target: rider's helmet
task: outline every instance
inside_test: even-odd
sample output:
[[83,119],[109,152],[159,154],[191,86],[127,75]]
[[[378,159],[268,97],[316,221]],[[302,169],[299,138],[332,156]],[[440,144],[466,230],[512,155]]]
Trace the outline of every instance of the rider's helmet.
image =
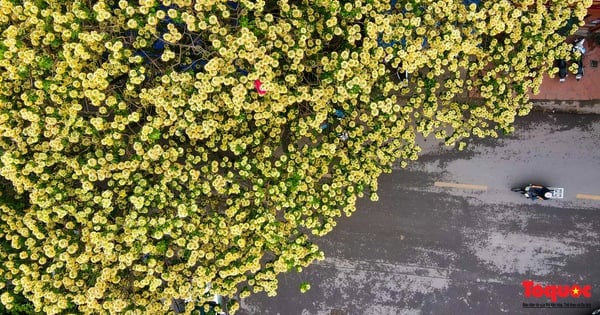
[[545,198],[551,198],[552,196],[552,192],[546,192],[544,195]]

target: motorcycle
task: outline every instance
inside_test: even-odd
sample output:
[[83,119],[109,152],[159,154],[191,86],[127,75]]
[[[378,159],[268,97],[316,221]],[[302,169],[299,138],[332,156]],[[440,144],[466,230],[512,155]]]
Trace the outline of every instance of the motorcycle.
[[568,68],[567,61],[564,59],[560,59],[558,60],[557,60],[559,72],[558,71],[559,78],[559,82],[565,82],[565,78],[567,77],[568,72]]
[[564,188],[548,187],[542,185],[530,184],[523,187],[516,187],[511,189],[512,191],[521,193],[524,197],[534,200],[562,199],[564,195]]
[[583,45],[586,39],[582,38],[580,39],[575,41],[573,44],[572,52],[575,53],[579,52],[580,54],[579,58],[574,61],[578,64],[578,69],[576,75],[576,80],[578,81],[582,78],[584,73],[583,58],[586,51],[585,47]]
[[576,80],[578,81],[582,78],[584,73],[583,60],[583,56],[581,56],[577,61],[578,69],[576,75]]

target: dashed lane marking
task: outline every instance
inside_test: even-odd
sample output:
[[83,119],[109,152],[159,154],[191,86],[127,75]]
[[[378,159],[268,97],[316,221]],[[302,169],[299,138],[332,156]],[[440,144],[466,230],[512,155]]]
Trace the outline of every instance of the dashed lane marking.
[[461,188],[465,189],[482,190],[487,190],[487,186],[485,185],[464,184],[460,183],[439,182],[435,182],[433,186],[440,187]]
[[584,194],[577,194],[576,197],[578,199],[587,199],[596,200],[600,200],[600,195]]

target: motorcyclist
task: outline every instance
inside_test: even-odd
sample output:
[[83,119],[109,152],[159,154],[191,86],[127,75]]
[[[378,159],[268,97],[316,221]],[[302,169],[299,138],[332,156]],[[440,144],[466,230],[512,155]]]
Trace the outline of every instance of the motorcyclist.
[[531,184],[526,189],[526,191],[525,196],[534,200],[538,199],[543,200],[547,200],[551,198],[552,196],[552,190],[551,190],[544,186]]

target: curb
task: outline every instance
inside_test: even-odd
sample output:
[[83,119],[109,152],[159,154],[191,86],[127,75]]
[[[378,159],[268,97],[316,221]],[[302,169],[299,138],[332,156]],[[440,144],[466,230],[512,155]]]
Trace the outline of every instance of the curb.
[[600,100],[535,100],[531,100],[533,106],[533,110],[556,113],[555,112],[561,113],[580,114],[600,114]]

